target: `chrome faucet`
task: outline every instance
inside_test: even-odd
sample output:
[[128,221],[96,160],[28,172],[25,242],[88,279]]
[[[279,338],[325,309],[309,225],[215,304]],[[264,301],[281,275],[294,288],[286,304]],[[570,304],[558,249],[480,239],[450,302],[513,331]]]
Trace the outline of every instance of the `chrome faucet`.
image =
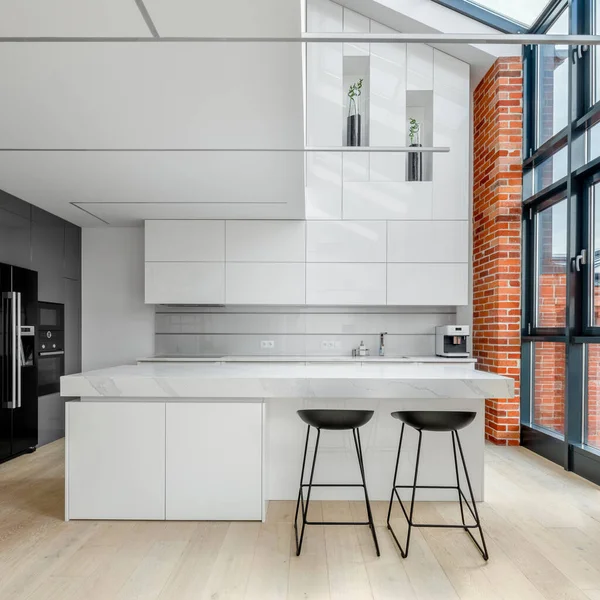
[[385,341],[384,336],[387,335],[387,332],[381,332],[380,335],[379,355],[379,356],[383,357],[385,354]]

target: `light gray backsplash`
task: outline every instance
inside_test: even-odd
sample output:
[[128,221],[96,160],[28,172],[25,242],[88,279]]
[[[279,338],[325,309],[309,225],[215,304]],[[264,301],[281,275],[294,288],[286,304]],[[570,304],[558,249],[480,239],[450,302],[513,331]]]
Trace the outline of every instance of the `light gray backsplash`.
[[[456,324],[456,313],[454,307],[407,307],[402,309],[381,307],[243,307],[174,307],[156,306],[156,333],[155,348],[157,354],[180,355],[327,355],[335,356],[347,355],[363,341],[375,356],[378,352],[380,332],[386,332],[386,352],[387,356],[402,355],[435,355],[435,341],[434,332],[437,325]],[[261,340],[274,340],[274,349],[261,349]],[[334,348],[323,347],[325,342],[333,342]]]

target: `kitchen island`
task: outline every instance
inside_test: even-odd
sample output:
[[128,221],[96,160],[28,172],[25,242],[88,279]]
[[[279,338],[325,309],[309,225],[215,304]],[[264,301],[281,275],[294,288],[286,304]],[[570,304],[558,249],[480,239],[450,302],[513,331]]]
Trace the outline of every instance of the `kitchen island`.
[[[361,430],[367,479],[372,500],[389,499],[400,426],[389,414],[396,409],[473,410],[478,416],[461,434],[476,498],[483,500],[484,399],[513,397],[513,380],[476,370],[468,364],[372,362],[319,363],[165,362],[114,367],[61,378],[61,395],[80,399],[66,403],[66,519],[263,520],[268,501],[296,499],[306,427],[295,414],[300,408],[361,408],[375,410],[374,418]],[[314,481],[345,483],[358,481],[359,474],[350,432],[326,432],[322,437]],[[452,486],[454,479],[450,435],[425,433],[419,483]],[[399,473],[403,479],[412,475],[417,434],[409,429]],[[313,497],[317,499],[360,499],[359,489],[321,488]],[[426,490],[417,498],[423,500],[457,500],[452,490]]]

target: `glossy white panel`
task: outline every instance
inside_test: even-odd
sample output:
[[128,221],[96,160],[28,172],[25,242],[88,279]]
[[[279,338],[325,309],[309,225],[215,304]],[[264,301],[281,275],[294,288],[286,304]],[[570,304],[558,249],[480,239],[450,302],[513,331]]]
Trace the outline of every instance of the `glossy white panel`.
[[[371,48],[370,73],[370,146],[406,146],[406,44],[373,44]],[[373,154],[370,158],[370,181],[405,181],[405,154],[391,153],[389,154]],[[372,21],[371,33],[394,33],[391,29]]]
[[150,304],[223,304],[225,300],[225,263],[177,262],[145,262],[145,303]]
[[166,520],[260,520],[262,512],[262,404],[258,402],[251,403],[231,402],[205,402],[201,403],[169,403],[166,407]]
[[[343,9],[343,31],[346,33],[369,33],[370,27],[370,19],[345,7]],[[345,43],[343,51],[345,56],[369,56],[369,43],[359,43],[353,44]]]
[[68,459],[66,468],[68,519],[123,519],[164,520],[165,514],[165,403],[121,402],[95,403],[68,402],[66,406],[67,448]]
[[[343,45],[334,43],[306,44],[306,67],[307,79],[306,110],[307,142],[309,146],[340,146],[343,112],[343,92],[342,88],[343,72]],[[343,32],[342,7],[328,0],[310,0],[307,4],[307,31],[312,32]]]
[[225,221],[177,220],[152,220],[145,222],[145,261],[150,262],[216,262],[225,260]]
[[243,262],[303,262],[305,258],[305,221],[282,221],[270,220],[256,221],[246,220],[244,221],[226,221],[226,261]]
[[388,223],[388,262],[424,263],[467,263],[469,259],[469,226],[468,221],[397,221]]
[[342,154],[310,152],[306,154],[306,219],[342,219]]
[[381,182],[344,183],[343,206],[343,215],[345,219],[368,220],[403,220],[419,219],[423,220],[432,218],[432,182],[401,182],[395,183]]
[[433,47],[423,44],[407,44],[407,90],[433,90]]
[[387,305],[464,305],[468,304],[469,291],[468,264],[419,264],[415,263],[407,264],[394,263],[387,265]]
[[248,304],[301,305],[305,303],[305,263],[236,263],[228,262],[226,268],[226,304]]
[[370,264],[308,263],[306,267],[306,303],[316,305],[385,305],[386,293],[386,264]]
[[386,222],[362,221],[343,221],[317,222],[307,223],[307,243],[306,262],[314,262],[373,263],[386,261]]
[[469,219],[470,175],[470,163],[469,152],[471,140],[469,123],[470,115],[470,96],[469,65],[438,50],[434,50],[434,89],[433,112],[433,146],[450,146],[450,153],[433,154],[433,180],[434,186],[433,215],[435,219]]
[[369,181],[370,173],[370,160],[371,156],[367,153],[359,153],[347,153],[343,154],[343,182],[365,182]]

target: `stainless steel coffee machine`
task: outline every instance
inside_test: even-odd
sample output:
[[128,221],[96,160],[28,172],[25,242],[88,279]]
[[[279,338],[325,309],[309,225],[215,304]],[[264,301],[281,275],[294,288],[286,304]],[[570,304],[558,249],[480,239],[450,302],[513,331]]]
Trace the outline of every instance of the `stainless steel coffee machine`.
[[440,326],[436,328],[436,354],[441,357],[452,357],[456,358],[463,357],[469,357],[467,346],[467,342],[470,334],[470,330],[469,326]]

